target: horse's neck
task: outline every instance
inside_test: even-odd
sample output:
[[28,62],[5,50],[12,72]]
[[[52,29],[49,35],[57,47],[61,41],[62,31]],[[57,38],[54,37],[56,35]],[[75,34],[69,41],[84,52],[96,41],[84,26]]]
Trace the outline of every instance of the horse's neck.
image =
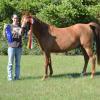
[[33,28],[33,32],[36,38],[40,45],[43,51],[43,42],[48,34],[48,25],[44,23],[41,23],[37,22],[39,23],[34,23]]
[[49,25],[42,22],[37,21],[39,22],[35,23],[34,22],[33,28],[33,32],[37,38],[41,38],[47,34],[49,33],[47,33]]

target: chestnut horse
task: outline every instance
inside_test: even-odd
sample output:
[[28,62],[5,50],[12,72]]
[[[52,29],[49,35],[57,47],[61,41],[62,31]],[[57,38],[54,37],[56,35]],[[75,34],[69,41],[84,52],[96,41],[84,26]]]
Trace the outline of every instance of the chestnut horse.
[[97,41],[96,42],[96,46],[97,60],[99,65],[100,63],[100,36],[99,32],[100,32],[99,24],[95,23],[97,22],[92,22],[87,24],[83,24],[81,23],[73,25],[69,27],[62,28],[58,28],[52,25],[47,24],[43,22],[37,18],[30,15],[30,14],[26,14],[22,16],[22,20],[21,25],[22,23],[22,29],[28,23],[30,23],[31,31],[33,31],[33,32],[39,43],[44,53],[45,57],[45,74],[43,78],[44,79],[48,77],[48,67],[49,67],[50,73],[49,75],[52,76],[53,72],[51,61],[51,55],[50,55],[52,52],[59,53],[63,52],[68,51],[75,48],[80,46],[82,49],[84,57],[84,61],[85,61],[83,70],[82,72],[84,76],[86,73],[87,66],[89,59],[91,62],[91,68],[92,66],[91,76],[93,79],[95,72],[95,64],[96,58],[93,52],[92,48],[93,44],[93,40]]

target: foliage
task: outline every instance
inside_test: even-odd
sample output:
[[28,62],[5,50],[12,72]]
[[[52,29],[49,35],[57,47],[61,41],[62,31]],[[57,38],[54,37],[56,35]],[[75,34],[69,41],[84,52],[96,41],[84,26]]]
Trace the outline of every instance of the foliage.
[[[24,11],[29,11],[34,15],[35,15],[40,19],[45,22],[56,26],[59,27],[64,27],[69,26],[76,23],[87,23],[91,21],[93,21],[100,18],[100,1],[98,0],[23,0],[0,0],[0,42],[2,42],[2,37],[3,39],[2,32],[4,23],[11,23],[11,17],[13,13],[17,13],[19,15],[20,19],[23,12]],[[23,46],[23,54],[41,54],[41,50],[38,46],[35,37],[33,37],[33,50],[29,50],[26,48],[26,44],[24,41]],[[79,55],[80,54],[80,50],[75,49],[74,51],[69,51],[72,52],[74,52],[75,55],[77,50]],[[2,43],[0,43],[0,51],[2,51]],[[7,44],[4,39],[5,46]],[[4,48],[3,52],[5,50]],[[1,52],[0,54],[2,54]],[[72,54],[74,53],[70,53]],[[95,49],[95,46],[94,47]]]
[[74,1],[72,0],[62,0],[60,4],[57,6],[58,5],[51,4],[46,7],[37,14],[38,17],[47,22],[57,26],[59,27],[63,27],[71,25],[77,23],[84,23],[89,22],[95,18],[91,15],[90,14],[90,13],[84,5],[81,4],[83,3],[79,0]]

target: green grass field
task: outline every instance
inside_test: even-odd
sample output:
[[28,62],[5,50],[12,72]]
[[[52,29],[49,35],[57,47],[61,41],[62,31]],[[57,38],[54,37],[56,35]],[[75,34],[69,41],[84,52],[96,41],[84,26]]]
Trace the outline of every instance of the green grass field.
[[56,55],[52,55],[52,63],[54,71],[53,77],[46,79],[48,80],[43,81],[41,80],[44,73],[44,56],[22,56],[21,65],[21,79],[17,81],[10,81],[12,82],[7,81],[7,67],[6,69],[7,61],[7,56],[0,56],[0,100],[100,100],[100,67],[98,66],[96,66],[96,74],[94,79],[91,79],[90,77],[90,73],[91,69],[89,65],[87,70],[88,74],[88,75],[84,77],[80,77],[80,72],[81,72],[83,67],[84,61],[82,56],[70,56]]

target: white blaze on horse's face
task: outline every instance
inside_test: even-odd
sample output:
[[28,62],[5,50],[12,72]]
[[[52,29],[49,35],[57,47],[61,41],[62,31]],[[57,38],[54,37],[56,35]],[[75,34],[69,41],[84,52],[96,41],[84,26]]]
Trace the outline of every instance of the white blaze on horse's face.
[[28,17],[24,17],[23,20],[23,21],[25,24],[31,21],[30,20]]
[[26,23],[27,25],[28,19],[27,21],[26,17],[23,16],[21,22],[21,27],[25,27]]

